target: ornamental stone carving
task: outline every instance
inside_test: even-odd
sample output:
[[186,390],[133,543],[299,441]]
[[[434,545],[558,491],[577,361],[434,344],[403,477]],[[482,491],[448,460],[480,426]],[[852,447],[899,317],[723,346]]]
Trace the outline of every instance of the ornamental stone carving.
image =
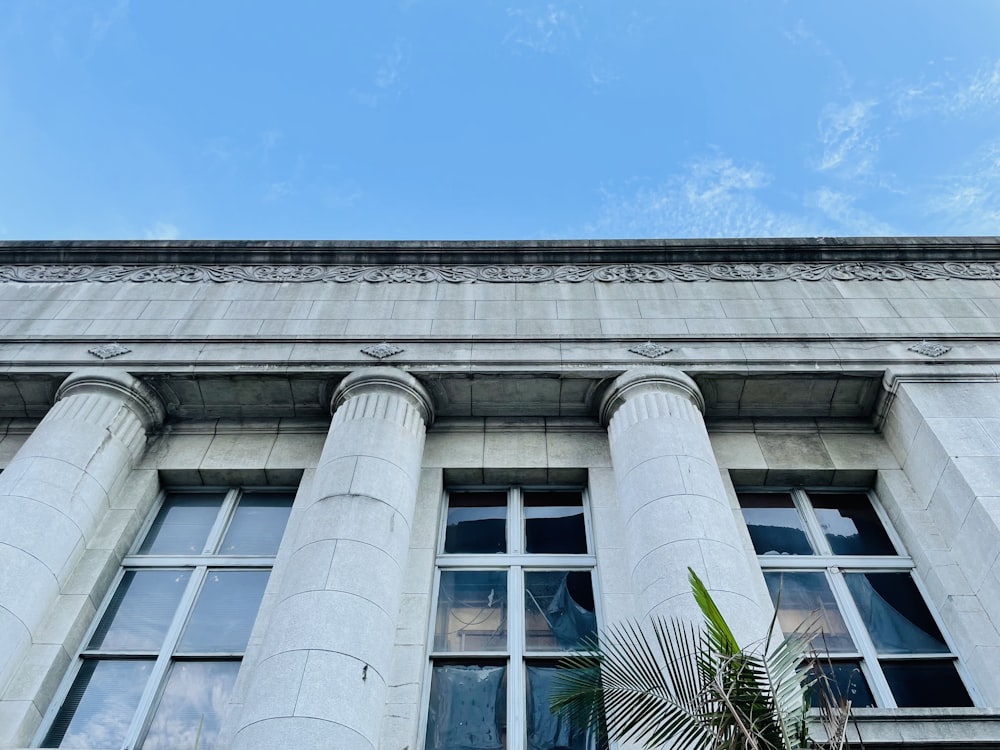
[[277,265],[196,265],[112,266],[51,264],[0,266],[0,282],[40,283],[95,282],[176,283],[227,282],[342,283],[362,282],[373,283],[579,283],[583,282],[626,283],[696,282],[713,281],[883,281],[953,279],[976,280],[1000,280],[1000,263],[955,261],[899,262],[853,262],[807,263],[679,263],[645,264],[429,266],[420,265],[370,266]]

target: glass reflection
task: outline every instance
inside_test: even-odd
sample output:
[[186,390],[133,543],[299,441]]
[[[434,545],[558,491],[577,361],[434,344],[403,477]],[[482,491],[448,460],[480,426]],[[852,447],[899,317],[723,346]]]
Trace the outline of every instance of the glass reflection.
[[550,697],[557,670],[555,666],[528,666],[526,670],[527,676],[527,717],[528,749],[533,750],[586,750],[590,745],[590,736],[584,729],[575,726],[562,715],[552,713],[550,709]]
[[943,638],[912,579],[908,573],[851,573],[845,575],[846,582],[865,622],[876,649],[882,654],[907,653],[946,653],[948,649]]
[[83,664],[66,699],[42,744],[46,747],[79,748],[116,748],[121,746],[153,665],[152,660],[87,660]]
[[810,496],[816,515],[834,554],[851,555],[895,555],[896,551],[873,507],[866,493],[817,493]]
[[219,662],[180,662],[174,663],[142,748],[146,750],[174,750],[178,748],[196,748],[200,750],[213,750],[217,745],[221,716],[229,700],[240,666],[238,661]]
[[158,650],[174,616],[178,604],[190,577],[190,571],[178,570],[145,570],[126,572],[115,593],[89,644],[89,648],[109,651],[154,652]]
[[743,516],[748,528],[755,551],[760,555],[792,554],[797,555],[811,555],[814,551],[806,536],[800,515],[788,493],[746,493],[739,496]]
[[585,554],[587,550],[587,543],[581,492],[530,492],[524,492],[525,540],[525,551],[534,554]]
[[[861,669],[861,662],[857,660],[827,660],[820,665],[822,675],[820,679],[824,680],[829,688],[834,700],[849,700],[854,708],[875,706],[875,702],[867,681]],[[811,695],[812,707],[820,708],[819,690],[814,689]]]
[[224,555],[276,555],[290,513],[293,498],[292,493],[260,493],[244,494],[239,503],[218,553]]
[[954,662],[950,660],[937,660],[922,659],[918,660],[879,661],[897,704],[901,707],[933,707],[937,706],[960,707],[973,705],[970,697],[958,673]]
[[178,653],[239,653],[245,650],[269,575],[269,571],[229,571],[209,570],[177,649]]
[[437,612],[434,649],[438,651],[460,652],[465,651],[503,651],[507,647],[507,575],[505,571],[442,571],[441,576]]
[[596,636],[596,619],[590,571],[546,571],[542,572],[525,572],[525,638],[527,651],[571,650],[580,647],[583,639]]
[[765,572],[765,578],[772,600],[778,608],[778,622],[783,633],[788,634],[803,626],[818,631],[813,640],[813,647],[822,652],[851,652],[856,650],[824,573],[818,572]]
[[225,496],[224,491],[213,493],[172,493],[168,495],[152,524],[139,550],[139,554],[162,555],[190,555],[203,553],[208,535],[215,521]]
[[437,750],[500,750],[506,746],[506,668],[498,665],[467,665],[447,664],[433,667],[425,747]]
[[488,554],[504,553],[507,549],[506,539],[507,495],[503,492],[452,493],[449,497],[444,548],[445,553]]

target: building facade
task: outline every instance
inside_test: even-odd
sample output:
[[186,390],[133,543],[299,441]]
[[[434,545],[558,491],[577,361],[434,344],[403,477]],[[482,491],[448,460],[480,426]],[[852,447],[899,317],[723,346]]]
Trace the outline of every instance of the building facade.
[[686,569],[698,572],[745,644],[763,640],[777,600],[784,630],[819,612],[831,671],[855,703],[856,731],[869,747],[1000,745],[1000,240],[993,238],[815,239],[802,240],[451,243],[245,242],[0,242],[0,466],[0,747],[465,750],[585,748],[587,737],[546,710],[554,664],[587,636],[626,618],[697,617]]

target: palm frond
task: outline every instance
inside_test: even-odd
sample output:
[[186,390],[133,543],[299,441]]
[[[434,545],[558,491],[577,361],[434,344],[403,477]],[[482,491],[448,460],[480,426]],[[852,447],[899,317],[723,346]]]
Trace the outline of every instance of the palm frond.
[[[587,650],[563,659],[552,698],[552,708],[579,725],[593,728],[604,746],[607,739],[638,742],[649,748],[669,745],[677,750],[796,750],[808,744],[807,719],[814,679],[808,656],[811,652],[811,633],[802,629],[761,653],[740,647],[732,631],[702,581],[689,569],[692,592],[705,620],[702,629],[676,620],[653,619],[646,630],[634,620],[617,624],[583,646]],[[843,724],[837,724],[841,741],[844,737]]]

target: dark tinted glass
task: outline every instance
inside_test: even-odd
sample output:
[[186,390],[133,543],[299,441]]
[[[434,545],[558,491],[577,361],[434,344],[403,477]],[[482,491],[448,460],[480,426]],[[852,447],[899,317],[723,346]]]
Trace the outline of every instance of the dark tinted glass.
[[224,555],[276,555],[290,513],[293,497],[293,493],[255,492],[242,495],[218,553]]
[[145,570],[126,572],[88,645],[90,649],[109,651],[154,652],[159,649],[190,576],[190,571],[180,570]]
[[821,652],[835,653],[856,650],[824,572],[765,572],[765,578],[772,600],[778,608],[778,622],[783,633],[789,634],[804,627],[818,634],[813,638],[813,646]]
[[42,744],[47,747],[104,748],[121,746],[154,663],[152,660],[87,660],[83,664],[58,714]]
[[436,621],[434,649],[438,651],[504,651],[507,644],[507,571],[483,571],[453,570],[441,572]]
[[528,491],[524,496],[525,534],[525,551],[529,553],[570,554],[583,554],[587,552],[587,541],[581,492],[532,492]]
[[929,707],[940,706],[959,707],[972,705],[971,699],[958,674],[953,662],[949,660],[901,660],[899,661],[880,661],[881,666],[898,705],[902,707]]
[[269,571],[229,571],[209,570],[177,649],[178,653],[238,653],[244,651],[260,604],[269,575]]
[[870,707],[875,706],[875,702],[866,679],[860,668],[860,660],[825,660],[820,666],[821,675],[811,695],[812,707],[822,707],[821,691],[825,688],[828,692],[829,698],[837,705],[841,700],[850,700],[852,707]]
[[527,687],[527,727],[529,748],[551,748],[561,750],[585,750],[591,746],[589,733],[583,728],[573,724],[560,714],[554,714],[550,709],[550,699],[555,682],[557,669],[554,665],[534,665],[526,667]]
[[205,661],[201,662],[177,662],[173,664],[161,698],[142,746],[142,750],[173,750],[177,748],[190,748],[200,750],[212,750],[218,746],[217,742],[221,716],[227,704],[240,667],[240,661]]
[[892,573],[850,573],[845,575],[846,582],[865,622],[876,649],[883,654],[906,653],[940,653],[949,651],[942,636],[909,573]]
[[526,649],[532,651],[570,650],[581,647],[581,641],[596,636],[596,619],[593,590],[590,571],[525,571]]
[[485,492],[481,493],[451,493],[449,499],[444,547],[445,553],[476,553],[493,554],[506,552],[507,548],[506,540],[507,494],[503,492]]
[[142,554],[173,555],[190,555],[203,553],[206,541],[225,496],[225,492],[205,493],[187,493],[173,492],[168,495],[152,524],[138,552]]
[[786,554],[807,555],[813,554],[813,550],[806,537],[801,518],[792,501],[791,495],[787,493],[744,493],[739,496],[743,516],[746,523],[756,552],[760,555]]
[[817,493],[809,495],[815,512],[833,553],[848,555],[895,555],[896,551],[891,542],[866,493],[838,493],[834,494]]
[[437,750],[500,750],[505,746],[506,724],[506,681],[505,667],[497,665],[464,665],[448,664],[433,667],[425,747]]

